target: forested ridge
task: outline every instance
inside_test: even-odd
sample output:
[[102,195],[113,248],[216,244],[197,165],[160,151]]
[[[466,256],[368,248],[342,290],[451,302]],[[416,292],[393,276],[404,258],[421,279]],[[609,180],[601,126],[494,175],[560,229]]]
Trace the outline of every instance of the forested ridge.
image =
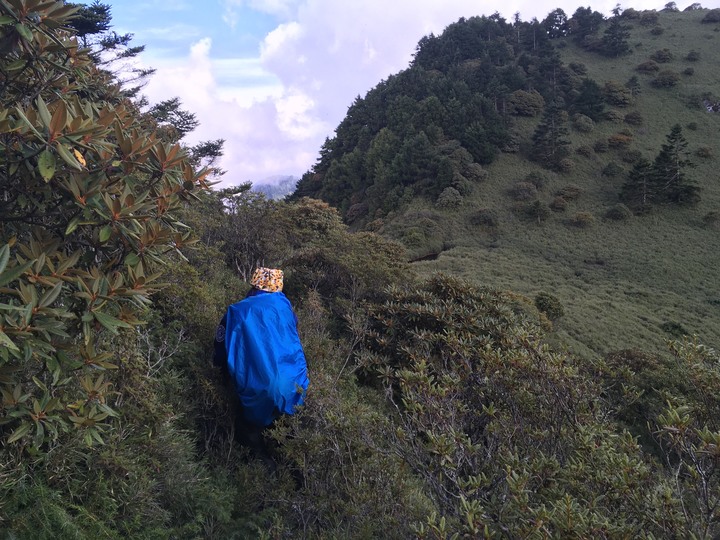
[[[620,59],[634,67],[647,61],[629,26],[660,40],[694,26],[713,37],[720,13],[695,6],[681,14],[672,3],[659,13],[617,9],[609,20],[585,7],[570,17],[555,9],[544,21],[506,21],[497,16],[460,19],[439,36],[423,37],[411,66],[357,100],[289,201],[271,201],[244,185],[218,190],[220,139],[189,147],[182,138],[198,124],[176,99],[148,107],[134,84],[120,84],[113,59],[140,53],[128,37],[111,33],[109,7],[97,2],[88,7],[38,0],[0,0],[0,532],[6,538],[675,538],[713,538],[720,534],[720,356],[678,320],[666,321],[663,349],[651,348],[656,332],[610,349],[589,342],[615,344],[626,336],[583,335],[573,321],[579,311],[559,284],[533,293],[491,284],[491,273],[464,263],[470,251],[516,253],[508,237],[560,243],[569,254],[589,260],[566,281],[584,280],[586,296],[603,287],[599,272],[630,280],[613,258],[591,246],[592,232],[604,227],[629,237],[649,227],[645,243],[673,228],[685,233],[688,244],[713,231],[717,190],[700,174],[712,167],[715,148],[706,142],[702,157],[693,133],[712,129],[712,113],[690,107],[717,102],[703,87],[715,80],[709,75],[664,103],[685,103],[687,110],[669,110],[659,124],[647,116],[641,101],[682,83],[659,69],[615,85],[592,77]],[[296,308],[311,381],[304,407],[266,430],[270,464],[237,443],[234,391],[211,361],[213,332],[227,305],[244,296],[249,276],[258,264],[284,268],[286,293]],[[639,280],[626,296],[656,301],[659,314],[668,308],[672,294],[652,296]],[[705,48],[683,53],[699,71],[710,65]],[[701,264],[684,269],[691,289],[706,275]],[[591,187],[599,169],[609,169],[602,186]],[[620,217],[594,218],[605,207]],[[587,356],[567,346],[583,342]],[[560,255],[544,254],[548,265]]]

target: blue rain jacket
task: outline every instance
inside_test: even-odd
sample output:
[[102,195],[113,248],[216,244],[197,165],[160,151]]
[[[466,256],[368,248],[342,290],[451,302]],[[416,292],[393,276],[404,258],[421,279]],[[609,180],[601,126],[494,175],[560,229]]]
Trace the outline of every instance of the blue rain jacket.
[[254,291],[251,295],[229,307],[225,317],[225,345],[229,374],[234,380],[246,420],[260,426],[267,426],[280,414],[294,414],[296,406],[301,405],[309,383],[306,361],[297,330],[297,320],[289,301],[282,292],[269,293],[262,291]]

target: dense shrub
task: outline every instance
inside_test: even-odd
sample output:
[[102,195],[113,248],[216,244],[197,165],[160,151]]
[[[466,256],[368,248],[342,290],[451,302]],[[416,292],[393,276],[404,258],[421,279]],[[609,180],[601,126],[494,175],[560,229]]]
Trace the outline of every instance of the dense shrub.
[[698,126],[696,122],[691,122],[686,125],[686,126],[688,130],[695,131],[698,129]]
[[572,201],[578,199],[582,194],[582,189],[578,186],[574,184],[568,184],[563,187],[557,191],[555,195],[563,198],[567,201]]
[[609,162],[602,170],[601,175],[609,177],[615,177],[623,173],[624,169],[621,166],[614,162]]
[[564,315],[564,309],[562,304],[556,296],[545,292],[540,292],[535,296],[534,303],[537,309],[546,315],[551,321],[555,321]]
[[600,139],[594,143],[593,148],[596,153],[604,153],[608,151],[609,147],[608,141],[604,139]]
[[607,138],[608,145],[613,148],[624,148],[629,146],[632,142],[632,136],[622,133],[616,133]]
[[544,99],[538,91],[532,91],[516,90],[510,94],[507,105],[509,113],[522,116],[534,117],[542,113],[545,103]]
[[588,228],[592,226],[595,222],[595,218],[592,213],[588,212],[578,212],[571,217],[570,224],[579,228]]
[[655,26],[650,30],[651,35],[658,36],[663,34],[664,33],[664,29],[659,25]]
[[436,204],[439,208],[448,209],[453,209],[457,208],[462,204],[463,198],[460,192],[456,189],[452,187],[446,187],[441,193],[438,197]]
[[632,94],[626,86],[617,81],[611,80],[606,82],[603,88],[603,94],[607,103],[620,107],[628,107],[632,102]]
[[660,88],[667,88],[675,86],[680,80],[680,76],[675,72],[671,70],[665,70],[660,72],[659,72],[652,82],[653,86]]
[[587,73],[587,68],[584,63],[571,62],[567,65],[573,73],[579,76],[585,76]]
[[537,196],[537,187],[533,184],[529,182],[523,181],[515,184],[510,191],[512,198],[517,201],[525,201],[533,199]]
[[656,62],[652,60],[647,61],[642,63],[636,66],[636,71],[646,74],[652,74],[657,72],[660,68]]
[[669,49],[665,48],[660,50],[655,51],[651,56],[652,60],[658,63],[667,63],[673,61],[673,54]]
[[694,68],[692,67],[688,67],[684,69],[682,73],[687,76],[691,76],[694,75]]
[[633,111],[628,113],[624,117],[624,122],[631,125],[636,126],[642,125],[643,121],[642,114],[638,111]]
[[476,226],[493,227],[497,227],[499,223],[497,214],[494,210],[486,208],[482,208],[477,210],[470,214],[470,223]]
[[568,157],[566,157],[559,160],[556,165],[556,169],[560,172],[565,173],[571,172],[575,165],[574,161]]
[[547,182],[547,178],[542,172],[534,171],[529,173],[525,176],[524,181],[532,184],[539,190],[543,189]]
[[701,22],[704,23],[715,23],[720,22],[720,9],[712,9],[704,16]]
[[604,116],[605,120],[615,123],[621,123],[624,119],[624,115],[619,111],[614,109],[610,109],[605,112]]
[[574,129],[579,132],[584,133],[589,133],[593,131],[595,125],[592,119],[585,115],[581,114],[574,114],[572,120],[572,124]]
[[608,209],[605,215],[606,218],[611,220],[618,221],[624,221],[630,219],[633,215],[632,211],[625,204],[619,203]]
[[628,149],[621,152],[620,156],[623,162],[632,164],[638,162],[642,157],[642,151],[632,149]]
[[468,164],[465,168],[463,172],[464,176],[470,181],[479,182],[486,180],[488,176],[489,172],[479,164],[474,162]]
[[720,211],[714,210],[710,211],[703,216],[703,223],[706,227],[711,228],[716,228],[720,227]]
[[655,11],[646,11],[641,12],[640,19],[640,24],[643,26],[653,26],[657,24],[659,16]]
[[695,154],[699,157],[706,159],[712,159],[714,156],[713,151],[711,147],[706,145],[703,145],[696,149]]
[[555,212],[563,212],[567,209],[568,205],[567,201],[564,197],[560,196],[556,196],[549,205],[550,209]]
[[700,54],[699,52],[695,50],[691,50],[686,56],[685,58],[687,61],[694,62],[698,61],[700,58]]
[[576,153],[582,156],[586,157],[590,157],[592,156],[594,151],[592,147],[588,145],[581,145],[576,148]]

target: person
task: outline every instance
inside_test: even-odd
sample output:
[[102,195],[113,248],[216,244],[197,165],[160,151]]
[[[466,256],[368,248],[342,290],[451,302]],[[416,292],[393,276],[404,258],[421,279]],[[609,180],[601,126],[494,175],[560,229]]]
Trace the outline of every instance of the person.
[[216,332],[214,361],[224,369],[232,380],[240,402],[241,411],[238,431],[242,441],[252,446],[258,446],[259,432],[282,414],[292,415],[304,401],[309,382],[306,359],[297,328],[297,318],[288,299],[283,293],[283,271],[261,267],[256,269],[251,279],[252,288],[244,299],[229,306]]

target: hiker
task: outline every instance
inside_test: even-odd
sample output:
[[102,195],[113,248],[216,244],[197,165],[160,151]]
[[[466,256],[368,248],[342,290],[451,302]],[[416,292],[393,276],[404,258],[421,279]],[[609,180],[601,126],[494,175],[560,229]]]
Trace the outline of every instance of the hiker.
[[244,299],[230,306],[216,331],[214,362],[226,370],[233,382],[241,404],[240,436],[252,446],[260,431],[282,414],[293,415],[297,406],[302,405],[309,382],[305,357],[297,329],[297,318],[287,297],[282,293],[283,283],[283,272],[277,269],[257,268],[251,279],[252,288]]

